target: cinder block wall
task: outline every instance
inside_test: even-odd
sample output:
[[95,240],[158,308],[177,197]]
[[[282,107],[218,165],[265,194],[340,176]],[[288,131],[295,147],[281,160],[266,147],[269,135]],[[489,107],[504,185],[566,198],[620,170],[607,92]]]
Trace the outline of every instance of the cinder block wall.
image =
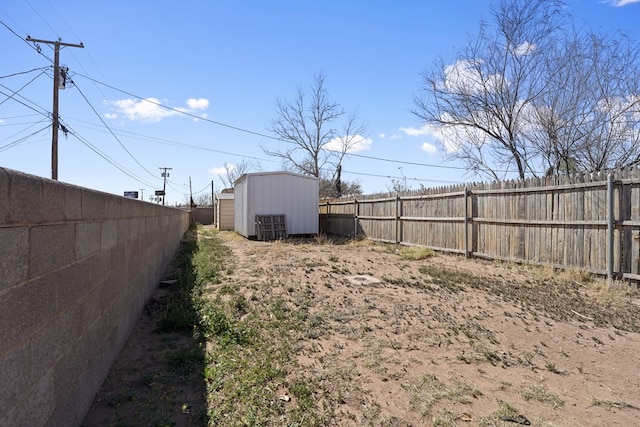
[[92,400],[175,252],[189,222],[188,212],[94,191],[0,168],[0,426],[80,426]]
[[195,207],[191,209],[192,213],[192,222],[205,225],[213,224],[214,220],[213,219],[214,211],[213,207]]

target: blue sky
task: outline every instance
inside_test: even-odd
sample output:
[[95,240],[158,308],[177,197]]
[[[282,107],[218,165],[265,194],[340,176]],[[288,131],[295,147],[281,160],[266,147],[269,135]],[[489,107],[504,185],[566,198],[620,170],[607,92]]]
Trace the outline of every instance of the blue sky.
[[[303,1],[299,0],[247,1],[188,0],[181,3],[152,0],[121,1],[3,0],[0,4],[0,46],[0,166],[50,178],[51,174],[51,133],[48,115],[52,110],[52,48],[43,44],[39,54],[24,37],[84,44],[84,48],[62,48],[60,64],[67,66],[75,86],[60,91],[60,118],[71,134],[60,134],[58,174],[61,181],[116,194],[143,190],[145,200],[162,185],[159,167],[171,167],[167,190],[167,204],[187,201],[190,177],[194,194],[223,188],[217,174],[224,165],[246,161],[254,164],[254,170],[280,170],[279,161],[266,155],[261,147],[276,148],[284,144],[269,138],[269,124],[275,117],[275,99],[293,97],[299,87],[308,88],[315,74],[324,73],[330,97],[351,112],[356,111],[367,127],[365,147],[343,163],[343,179],[360,182],[366,194],[390,190],[392,178],[405,177],[412,188],[441,186],[475,180],[454,163],[446,163],[428,135],[421,134],[419,121],[411,112],[412,100],[421,85],[420,73],[440,57],[450,61],[477,31],[481,20],[490,20],[490,0],[413,1],[351,0]],[[640,0],[567,0],[567,8],[577,24],[586,24],[603,31],[621,31],[639,41]]]

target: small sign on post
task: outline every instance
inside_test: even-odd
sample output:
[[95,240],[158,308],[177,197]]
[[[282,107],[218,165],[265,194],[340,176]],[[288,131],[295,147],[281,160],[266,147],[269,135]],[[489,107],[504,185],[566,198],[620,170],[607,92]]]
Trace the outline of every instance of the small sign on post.
[[125,191],[124,193],[124,197],[129,198],[138,199],[138,191]]
[[155,190],[155,195],[158,196],[163,196],[165,195],[165,191],[161,190]]

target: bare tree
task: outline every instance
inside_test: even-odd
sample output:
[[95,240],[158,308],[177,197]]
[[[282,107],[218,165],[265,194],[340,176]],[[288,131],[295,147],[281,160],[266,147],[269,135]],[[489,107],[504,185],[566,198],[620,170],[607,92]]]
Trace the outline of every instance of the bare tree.
[[192,200],[189,195],[184,195],[184,199],[182,203],[178,204],[178,206],[191,207],[195,207],[212,206],[212,196],[210,192],[204,192],[193,196]]
[[640,159],[640,46],[624,36],[601,35],[592,31],[575,33],[550,57],[549,68],[555,70],[557,78],[550,81],[549,88],[536,104],[530,129],[530,139],[547,164],[549,173],[566,173],[576,171],[597,171],[605,169],[622,167],[637,163]]
[[523,134],[523,116],[531,105],[546,88],[547,77],[542,66],[548,46],[553,45],[562,22],[562,2],[555,0],[502,0],[492,12],[495,22],[495,33],[491,33],[489,25],[482,24],[478,36],[460,53],[453,65],[441,61],[423,73],[423,86],[420,94],[415,97],[413,113],[430,125],[448,139],[447,146],[443,147],[450,157],[465,162],[470,171],[498,180],[504,177],[508,170],[514,170],[521,179],[532,171],[531,158],[527,141]]
[[271,131],[288,146],[283,149],[263,149],[266,154],[280,159],[285,169],[333,181],[337,178],[337,173],[346,154],[358,146],[364,139],[365,128],[360,122],[356,114],[347,114],[340,104],[330,99],[326,87],[326,76],[322,73],[314,76],[308,92],[299,87],[293,99],[276,99],[276,117],[271,124]]
[[568,29],[569,17],[562,12],[563,3],[557,0],[503,0],[493,12],[495,33],[490,32],[488,25],[482,25],[478,38],[459,54],[452,65],[441,61],[423,74],[423,88],[414,101],[414,113],[432,127],[449,157],[466,163],[469,171],[498,180],[503,178],[513,170],[520,177],[601,170],[640,163],[640,45],[621,34],[602,35],[590,30]]
[[243,159],[240,163],[234,164],[224,163],[225,173],[217,175],[225,188],[233,187],[234,182],[244,174],[251,170],[252,166],[251,162]]
[[213,205],[212,200],[212,194],[209,192],[204,192],[200,194],[199,194],[194,197],[194,201],[195,205],[200,206],[211,206]]
[[361,195],[363,191],[360,183],[356,182],[340,182],[340,188],[337,187],[337,180],[320,179],[319,186],[319,194],[320,198],[339,198],[345,196],[350,196]]

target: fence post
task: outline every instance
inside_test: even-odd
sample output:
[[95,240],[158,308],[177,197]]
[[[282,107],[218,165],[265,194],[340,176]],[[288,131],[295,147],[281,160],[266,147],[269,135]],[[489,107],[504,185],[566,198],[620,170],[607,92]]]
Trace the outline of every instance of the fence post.
[[400,217],[399,206],[399,194],[400,193],[396,192],[395,211],[395,242],[396,246],[400,242],[399,237],[399,221]]
[[358,236],[358,224],[359,206],[357,200],[358,199],[354,199],[354,237],[357,238]]
[[465,232],[464,241],[465,249],[464,247],[465,258],[469,258],[469,233],[468,224],[469,226],[468,203],[469,199],[468,198],[469,192],[468,187],[465,186],[464,191],[464,234]]
[[607,245],[606,249],[607,263],[607,278],[610,283],[613,279],[614,245],[614,185],[613,176],[610,172],[608,175],[607,188]]
[[327,229],[331,230],[331,215],[330,202],[331,201],[327,200],[326,205],[326,209],[325,224]]

